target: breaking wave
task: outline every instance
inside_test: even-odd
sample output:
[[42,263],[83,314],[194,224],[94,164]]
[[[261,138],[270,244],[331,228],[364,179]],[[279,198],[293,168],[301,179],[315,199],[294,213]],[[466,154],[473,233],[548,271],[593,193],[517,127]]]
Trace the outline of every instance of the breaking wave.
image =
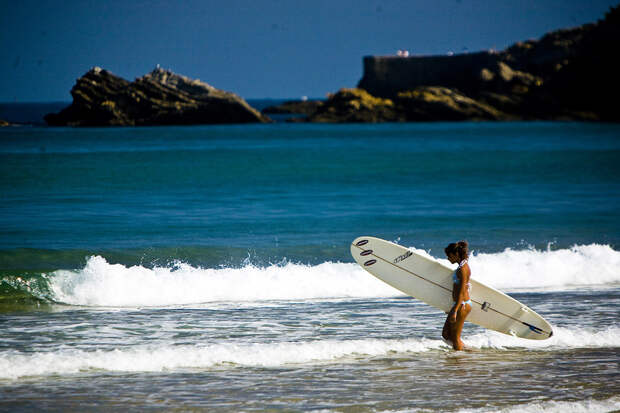
[[[426,338],[401,339],[322,340],[318,341],[268,343],[219,343],[204,345],[171,345],[165,344],[91,351],[80,349],[65,349],[49,352],[41,352],[29,354],[12,352],[0,353],[0,379],[15,380],[23,377],[73,374],[99,370],[119,372],[143,372],[186,371],[190,369],[205,369],[227,367],[261,367],[274,368],[293,365],[352,362],[359,359],[435,351],[452,351],[442,340]],[[611,327],[602,331],[588,331],[565,328],[557,328],[553,337],[545,341],[525,340],[493,332],[484,332],[464,339],[465,345],[471,349],[515,350],[526,349],[541,351],[552,351],[566,349],[612,347],[617,348],[620,344],[620,328]]]
[[[259,267],[249,264],[239,268],[202,268],[183,263],[151,268],[139,265],[131,266],[110,263],[102,256],[91,256],[83,268],[76,270],[59,270],[49,273],[25,277],[6,277],[0,281],[0,294],[4,297],[29,295],[40,300],[87,306],[162,306],[196,304],[223,301],[303,300],[312,299],[388,297],[399,296],[403,294],[369,274],[357,264],[325,262],[318,265],[287,263]],[[593,244],[558,250],[508,250],[492,254],[482,253],[471,256],[470,262],[474,278],[502,290],[561,290],[584,286],[607,286],[620,283],[620,253],[605,245]]]

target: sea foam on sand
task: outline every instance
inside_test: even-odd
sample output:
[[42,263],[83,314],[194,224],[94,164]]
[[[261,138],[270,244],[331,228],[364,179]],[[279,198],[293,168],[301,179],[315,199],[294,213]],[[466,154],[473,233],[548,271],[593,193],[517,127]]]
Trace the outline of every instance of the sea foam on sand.
[[[22,377],[48,375],[63,375],[98,370],[121,372],[142,372],[185,371],[189,369],[206,369],[227,366],[262,367],[273,368],[296,365],[310,365],[336,362],[341,363],[354,362],[359,358],[386,357],[397,354],[405,357],[409,353],[422,353],[435,350],[452,351],[442,340],[420,337],[407,339],[321,340],[314,341],[261,343],[218,343],[202,345],[180,345],[158,344],[128,348],[90,351],[79,349],[63,349],[56,351],[27,354],[12,352],[0,352],[0,379],[14,380]],[[498,333],[488,331],[464,339],[465,345],[472,349],[555,351],[565,349],[619,347],[620,343],[620,328],[611,327],[602,331],[585,331],[581,329],[557,328],[553,337],[544,341],[520,339]]]

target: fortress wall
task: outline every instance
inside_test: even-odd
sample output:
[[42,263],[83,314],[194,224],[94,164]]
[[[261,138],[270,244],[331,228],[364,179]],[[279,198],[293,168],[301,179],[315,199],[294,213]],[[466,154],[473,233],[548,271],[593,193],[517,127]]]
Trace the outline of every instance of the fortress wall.
[[387,56],[364,56],[364,75],[357,86],[376,96],[385,97],[393,96],[400,91],[413,89],[419,86],[442,86],[458,89],[465,92],[477,88],[481,81],[480,74],[483,68],[494,69],[499,61],[498,55],[490,52],[477,52],[479,53],[464,54],[449,56],[417,56],[409,57]]

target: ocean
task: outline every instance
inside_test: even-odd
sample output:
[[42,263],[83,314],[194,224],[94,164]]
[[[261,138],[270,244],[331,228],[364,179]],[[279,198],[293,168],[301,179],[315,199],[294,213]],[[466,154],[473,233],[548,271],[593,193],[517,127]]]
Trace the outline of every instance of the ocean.
[[[205,411],[470,412],[590,412],[620,410],[620,124],[542,122],[464,123],[354,124],[289,124],[122,128],[49,128],[39,125],[0,128],[0,411]],[[462,339],[469,350],[456,353],[440,339],[445,314],[382,283],[354,263],[349,251],[351,240],[360,235],[377,236],[426,253],[445,263],[443,247],[464,238],[470,243],[472,277],[508,293],[551,321],[554,337],[543,341],[522,340],[465,323]]]

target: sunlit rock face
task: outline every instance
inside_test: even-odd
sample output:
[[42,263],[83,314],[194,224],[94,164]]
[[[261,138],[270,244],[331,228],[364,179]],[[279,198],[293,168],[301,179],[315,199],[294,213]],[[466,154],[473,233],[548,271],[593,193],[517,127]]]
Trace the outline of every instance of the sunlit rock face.
[[518,42],[502,51],[493,50],[470,53],[429,56],[368,56],[364,58],[364,75],[357,86],[375,96],[394,100],[397,107],[405,110],[404,116],[407,120],[496,119],[589,120],[620,121],[620,113],[617,109],[617,97],[620,93],[616,51],[620,43],[620,6],[611,9],[599,22],[548,33],[540,39]]
[[132,82],[126,80],[98,67],[94,67],[77,80],[71,91],[73,103],[59,113],[46,115],[45,119],[48,124],[54,126],[135,126],[158,125],[247,123],[269,122],[269,118],[248,105],[246,101],[233,93],[220,90],[204,82],[176,74],[168,70],[158,68]]

